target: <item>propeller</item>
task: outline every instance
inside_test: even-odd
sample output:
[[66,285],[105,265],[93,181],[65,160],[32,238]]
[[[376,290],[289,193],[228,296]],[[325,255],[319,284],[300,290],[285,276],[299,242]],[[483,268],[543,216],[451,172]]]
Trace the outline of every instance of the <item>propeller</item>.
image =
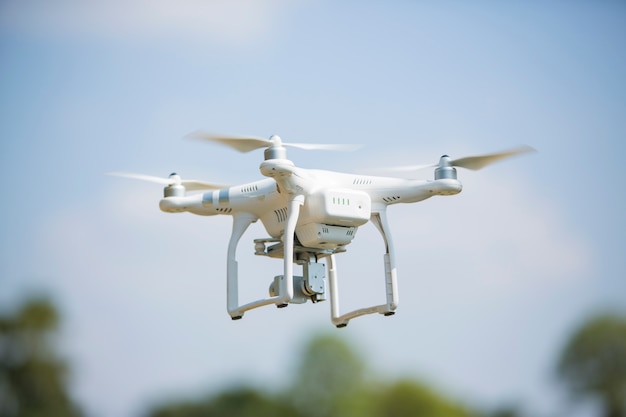
[[[507,158],[531,152],[535,152],[535,149],[527,145],[525,145],[509,150],[500,152],[481,155],[465,157],[452,160],[446,155],[441,158],[447,160],[445,164],[446,166],[455,167],[460,167],[472,170],[478,170],[496,162]],[[442,162],[441,160],[439,164],[419,165],[396,167],[390,169],[395,171],[413,171],[440,166]]]
[[126,172],[112,172],[107,174],[109,175],[141,180],[161,184],[166,186],[181,185],[186,189],[191,191],[196,190],[208,190],[226,188],[229,186],[224,185],[195,180],[182,180],[180,176],[175,173],[173,173],[167,178],[134,173]]
[[296,143],[289,143],[283,142],[279,136],[273,135],[268,139],[252,136],[239,136],[219,135],[198,131],[189,134],[185,137],[205,140],[225,145],[241,152],[249,152],[257,149],[270,148],[291,147],[306,150],[354,151],[363,145],[337,144],[318,144]]

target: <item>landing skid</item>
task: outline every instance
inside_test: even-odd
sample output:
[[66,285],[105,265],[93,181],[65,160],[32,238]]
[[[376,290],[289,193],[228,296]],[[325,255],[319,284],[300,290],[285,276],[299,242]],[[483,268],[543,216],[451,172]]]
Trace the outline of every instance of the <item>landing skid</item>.
[[[331,307],[331,321],[338,328],[345,327],[351,319],[364,315],[378,313],[387,316],[393,315],[399,304],[395,262],[393,254],[393,247],[386,218],[386,211],[372,213],[371,220],[382,235],[386,250],[384,256],[386,299],[385,304],[358,309],[344,314],[340,314],[338,284],[335,254],[345,252],[345,248],[341,246],[332,249],[304,248],[295,235],[295,223],[290,226],[290,239],[277,239],[271,238],[255,239],[255,255],[269,257],[283,260],[285,266],[283,275],[276,276],[269,297],[243,305],[238,304],[238,269],[235,257],[237,245],[242,235],[249,225],[257,220],[251,216],[235,216],[228,254],[228,265],[227,272],[228,312],[233,320],[241,319],[246,311],[266,305],[273,304],[280,308],[286,307],[289,303],[301,303],[306,301],[308,296],[314,302],[325,300],[325,282],[321,289],[313,289],[318,283],[312,286],[307,277],[313,269],[319,274],[318,262],[326,257],[326,271]],[[293,263],[303,266],[304,277],[293,275]],[[285,255],[289,253],[293,254],[292,259],[286,260]]]

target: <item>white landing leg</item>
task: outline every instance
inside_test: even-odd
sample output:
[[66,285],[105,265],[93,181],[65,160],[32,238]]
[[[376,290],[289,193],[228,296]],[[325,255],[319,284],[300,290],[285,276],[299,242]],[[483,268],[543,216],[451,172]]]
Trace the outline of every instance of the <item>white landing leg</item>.
[[236,258],[236,251],[238,243],[244,233],[250,225],[252,223],[257,220],[255,217],[246,213],[238,213],[233,216],[233,224],[231,236],[228,247],[227,256],[227,309],[229,314],[233,320],[241,319],[245,311],[239,306],[238,297],[238,264]]
[[300,209],[304,202],[304,196],[300,195],[294,195],[289,202],[287,216],[283,238],[284,251],[283,255],[284,265],[284,270],[282,280],[279,285],[280,289],[276,302],[277,307],[281,308],[286,307],[293,298],[294,293],[293,284],[293,272],[294,250],[295,231],[299,215]]
[[294,292],[293,285],[293,261],[294,239],[295,230],[301,206],[304,201],[304,196],[296,195],[289,202],[285,230],[283,235],[284,255],[284,273],[280,283],[277,295],[248,303],[244,305],[239,305],[238,294],[238,267],[236,259],[236,248],[241,237],[251,223],[258,219],[248,213],[236,213],[233,218],[233,229],[228,249],[227,272],[227,310],[233,320],[241,319],[246,311],[270,304],[275,304],[279,307],[285,307],[292,300]]
[[399,303],[397,284],[395,260],[393,254],[393,248],[391,240],[385,212],[381,212],[372,214],[371,220],[383,236],[385,244],[386,252],[384,256],[385,266],[386,304],[363,308],[341,315],[339,311],[339,300],[337,276],[337,270],[334,255],[328,257],[327,267],[330,290],[331,312],[331,321],[338,328],[345,327],[351,319],[367,314],[379,313],[388,316],[393,315]]

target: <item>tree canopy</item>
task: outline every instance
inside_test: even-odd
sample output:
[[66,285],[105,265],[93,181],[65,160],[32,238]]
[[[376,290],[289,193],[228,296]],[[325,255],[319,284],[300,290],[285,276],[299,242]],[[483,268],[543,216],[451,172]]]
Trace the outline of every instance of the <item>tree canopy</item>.
[[604,407],[606,417],[626,417],[626,317],[618,315],[611,315],[605,314],[590,319],[572,335],[562,352],[557,369],[559,377],[574,396],[593,396],[600,400]]
[[225,416],[234,417],[246,417],[251,416],[260,417],[289,416],[298,417],[297,411],[287,404],[277,400],[272,396],[250,387],[240,387],[204,399],[170,403],[161,406],[150,413],[150,417],[221,417]]
[[404,380],[393,382],[382,381],[369,373],[364,361],[356,350],[343,339],[334,335],[323,334],[313,336],[297,356],[298,362],[290,385],[282,392],[270,394],[249,388],[241,388],[195,401],[165,405],[155,408],[147,417],[245,416],[250,415],[261,416],[280,415],[286,417],[412,417],[470,417],[480,415],[461,405],[421,383],[413,380]]
[[[243,386],[189,400],[167,402],[153,406],[145,417],[208,417],[219,416],[240,417],[253,415],[260,417],[280,416],[289,417],[476,417],[488,415],[458,402],[421,381],[414,379],[386,380],[372,373],[358,351],[338,334],[318,334],[312,336],[296,354],[296,364],[287,388],[274,393],[250,386]],[[40,416],[77,417],[83,415],[67,391],[68,366],[54,348],[60,321],[59,312],[47,298],[32,298],[13,310],[0,313],[0,417],[33,417]],[[626,417],[626,316],[605,314],[591,318],[575,331],[565,345],[557,365],[558,376],[574,397],[594,397],[604,406],[604,417]],[[512,416],[519,415],[514,408],[490,414]]]
[[0,416],[6,417],[21,416],[45,416],[74,417],[81,414],[70,398],[66,388],[67,366],[54,349],[54,338],[59,322],[59,315],[53,304],[44,298],[34,298],[27,301],[14,312],[0,315]]

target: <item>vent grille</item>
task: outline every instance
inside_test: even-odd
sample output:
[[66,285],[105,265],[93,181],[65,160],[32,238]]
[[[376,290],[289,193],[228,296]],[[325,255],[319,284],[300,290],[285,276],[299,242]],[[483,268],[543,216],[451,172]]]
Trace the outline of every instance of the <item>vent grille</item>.
[[232,212],[232,208],[216,208],[216,211],[219,213],[227,214]]
[[402,198],[399,196],[388,196],[390,197],[385,197],[384,196],[383,201],[387,203],[391,203],[399,201]]
[[368,178],[355,178],[353,181],[353,185],[368,185],[372,184],[372,180]]
[[258,188],[256,184],[254,184],[250,185],[241,187],[240,192],[243,193],[247,193],[254,192],[258,190]]
[[286,221],[287,217],[287,207],[283,207],[283,208],[275,210],[274,212],[276,216],[278,224],[283,222]]

